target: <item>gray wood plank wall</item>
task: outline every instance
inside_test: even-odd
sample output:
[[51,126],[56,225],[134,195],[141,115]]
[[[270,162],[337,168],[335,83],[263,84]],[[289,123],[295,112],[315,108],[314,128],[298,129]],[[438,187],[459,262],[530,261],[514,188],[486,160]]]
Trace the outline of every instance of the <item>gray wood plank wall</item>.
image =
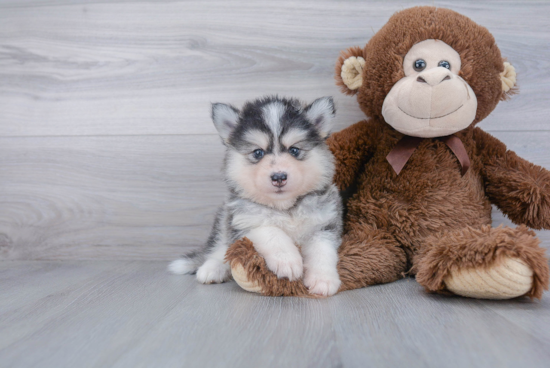
[[[207,235],[215,210],[225,196],[220,171],[223,150],[209,116],[211,102],[220,101],[241,105],[244,101],[265,94],[277,94],[310,100],[325,95],[334,95],[338,107],[337,130],[364,119],[354,98],[342,95],[333,83],[333,67],[340,50],[355,45],[364,45],[394,12],[414,5],[435,5],[455,9],[491,30],[503,53],[518,71],[520,94],[501,104],[480,126],[498,137],[521,156],[550,169],[550,2],[544,1],[391,1],[155,1],[0,1],[0,259],[172,259],[185,249],[200,245]],[[510,222],[495,211],[495,225]],[[550,246],[550,232],[541,232],[544,246]]]

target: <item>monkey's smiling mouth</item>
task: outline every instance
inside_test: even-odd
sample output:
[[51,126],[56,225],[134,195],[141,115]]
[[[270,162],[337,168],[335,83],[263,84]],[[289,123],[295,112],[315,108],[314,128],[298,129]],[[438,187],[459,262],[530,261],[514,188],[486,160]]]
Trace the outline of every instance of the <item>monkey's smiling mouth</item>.
[[464,106],[463,104],[459,106],[459,107],[452,111],[446,114],[436,117],[417,117],[410,114],[405,111],[400,107],[398,105],[399,110],[400,110],[405,114],[416,119],[425,120],[431,119],[430,120],[442,118],[454,113]]

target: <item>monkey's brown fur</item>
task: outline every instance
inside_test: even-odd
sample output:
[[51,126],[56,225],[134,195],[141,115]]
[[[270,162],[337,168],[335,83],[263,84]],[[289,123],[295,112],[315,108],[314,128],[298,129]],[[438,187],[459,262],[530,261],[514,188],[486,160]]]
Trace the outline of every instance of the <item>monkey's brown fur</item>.
[[[396,13],[363,49],[354,46],[343,53],[336,65],[337,82],[347,94],[355,94],[362,109],[369,118],[333,135],[329,140],[329,145],[336,158],[335,182],[346,198],[345,234],[340,248],[338,269],[342,282],[341,291],[394,281],[408,273],[416,276],[417,281],[429,291],[445,291],[444,278],[453,270],[469,267],[486,268],[497,263],[504,256],[519,257],[534,271],[534,283],[528,295],[539,299],[548,287],[549,271],[544,252],[534,234],[526,226],[536,229],[550,229],[550,172],[519,157],[498,140],[475,126],[495,108],[499,101],[509,97],[502,90],[499,73],[503,72],[503,59],[493,37],[486,28],[451,10],[431,7],[416,7]],[[403,57],[413,45],[427,39],[441,39],[460,54],[462,64],[460,75],[475,92],[478,103],[476,118],[469,127],[455,134],[463,142],[471,162],[470,170],[462,177],[458,159],[444,143],[436,138],[423,140],[398,176],[385,158],[403,136],[384,121],[381,111],[384,100],[393,85],[403,77]],[[251,280],[259,282],[265,295],[309,295],[302,283],[279,279],[269,271],[249,241],[243,240],[234,244],[227,253],[228,261],[242,264]],[[340,69],[345,58],[362,55],[366,62],[362,86],[356,91],[348,90],[340,77]],[[491,228],[491,204],[495,204],[515,223],[522,226]]]

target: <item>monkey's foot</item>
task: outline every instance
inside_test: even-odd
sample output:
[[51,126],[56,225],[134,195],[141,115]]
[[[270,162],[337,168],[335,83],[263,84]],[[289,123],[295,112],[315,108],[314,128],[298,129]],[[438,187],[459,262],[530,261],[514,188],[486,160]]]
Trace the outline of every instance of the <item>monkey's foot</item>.
[[243,289],[250,292],[258,293],[262,293],[262,289],[258,282],[250,280],[244,268],[240,263],[236,263],[231,269],[232,276],[236,283]]
[[264,258],[259,255],[253,246],[253,244],[247,237],[237,241],[230,246],[226,254],[226,262],[230,263],[232,276],[240,287],[247,291],[258,293],[267,296],[291,296],[314,297],[308,291],[301,280],[291,281],[285,278],[278,278],[267,266]]
[[425,238],[425,246],[418,252],[416,260],[416,280],[429,291],[434,292],[450,291],[458,295],[475,298],[494,299],[509,299],[525,295],[532,298],[541,298],[544,290],[548,290],[549,278],[549,270],[544,248],[539,247],[539,241],[533,231],[522,225],[515,228],[501,226],[496,228],[485,225],[478,228],[468,227],[450,232],[441,233]]
[[518,297],[527,294],[531,289],[533,285],[533,272],[531,268],[519,258],[508,257],[504,257],[498,263],[486,268],[466,268],[453,271],[444,280],[447,289],[455,294],[467,297],[486,299],[508,299]]

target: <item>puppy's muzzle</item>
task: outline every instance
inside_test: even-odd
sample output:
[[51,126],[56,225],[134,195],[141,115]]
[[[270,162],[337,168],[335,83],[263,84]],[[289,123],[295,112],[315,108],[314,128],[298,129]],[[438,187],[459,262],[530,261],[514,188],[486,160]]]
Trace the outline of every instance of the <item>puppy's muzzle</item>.
[[287,173],[285,172],[279,172],[271,175],[272,185],[280,188],[286,185],[287,179]]

